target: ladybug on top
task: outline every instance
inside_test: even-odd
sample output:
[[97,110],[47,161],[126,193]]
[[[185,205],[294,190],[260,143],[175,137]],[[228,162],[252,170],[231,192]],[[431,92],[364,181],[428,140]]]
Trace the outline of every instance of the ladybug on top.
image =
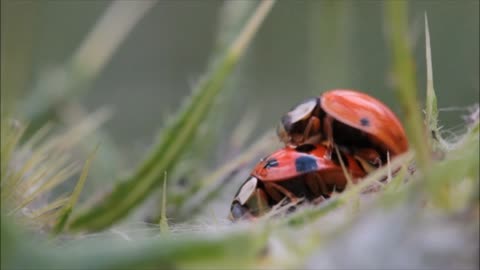
[[294,147],[304,144],[312,144],[325,143],[331,155],[334,145],[338,146],[342,151],[352,154],[368,165],[378,168],[387,161],[387,151],[391,157],[408,151],[408,142],[405,132],[400,122],[393,112],[384,104],[378,100],[366,94],[352,90],[336,89],[324,92],[321,96],[308,99],[296,106],[282,117],[277,129],[278,136],[287,146]]

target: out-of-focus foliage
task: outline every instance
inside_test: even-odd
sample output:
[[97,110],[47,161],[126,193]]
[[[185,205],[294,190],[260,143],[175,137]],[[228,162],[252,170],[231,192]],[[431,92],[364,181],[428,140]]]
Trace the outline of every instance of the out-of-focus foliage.
[[[52,269],[226,269],[292,268],[303,269],[360,268],[403,269],[436,268],[477,269],[479,245],[479,108],[471,103],[478,98],[478,2],[278,1],[268,15],[272,1],[201,1],[2,1],[1,176],[1,267],[7,269],[45,268]],[[260,157],[281,146],[272,131],[282,113],[299,101],[329,88],[358,88],[387,102],[405,122],[413,149],[318,206],[305,205],[285,216],[287,207],[277,209],[255,222],[230,223],[226,218],[233,195]],[[73,233],[70,229],[72,217],[80,229],[105,229],[95,233]],[[377,180],[399,168],[386,185]],[[156,129],[161,136],[149,147]],[[184,97],[188,100],[182,107],[176,104]],[[205,73],[199,83],[188,84]],[[90,111],[108,105],[108,110]]]
[[164,173],[174,169],[182,154],[197,134],[197,130],[206,116],[216,97],[223,87],[226,80],[233,70],[259,26],[272,6],[273,0],[261,2],[255,12],[238,34],[238,36],[206,75],[193,90],[193,95],[187,100],[177,116],[173,118],[167,127],[162,131],[158,140],[153,147],[149,155],[129,177],[117,185],[110,195],[106,197],[104,201],[93,209],[74,220],[71,225],[72,229],[89,229],[96,230],[103,229],[123,217],[134,207],[144,200],[152,192]]
[[50,125],[46,125],[25,142],[21,144],[21,139],[27,127],[12,118],[2,116],[1,151],[2,168],[1,181],[1,195],[2,213],[8,217],[14,217],[18,218],[27,224],[31,224],[35,228],[43,230],[52,227],[57,218],[67,219],[66,210],[74,205],[79,196],[88,173],[88,167],[83,168],[77,187],[73,193],[69,190],[62,190],[62,185],[78,173],[80,168],[72,157],[72,153],[82,138],[95,130],[105,119],[105,112],[100,111],[86,118],[72,129],[52,134]]

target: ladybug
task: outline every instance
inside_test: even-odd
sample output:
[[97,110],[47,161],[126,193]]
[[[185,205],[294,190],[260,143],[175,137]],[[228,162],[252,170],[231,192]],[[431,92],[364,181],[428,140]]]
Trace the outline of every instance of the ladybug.
[[325,92],[321,96],[308,99],[296,106],[282,117],[280,123],[277,127],[277,135],[287,146],[294,147],[307,143],[314,144],[325,141],[330,155],[335,144],[345,151],[360,158],[365,162],[377,168],[386,163],[387,159],[387,151],[392,157],[408,151],[408,141],[403,127],[393,112],[383,103],[367,94],[352,90],[336,89]]
[[230,220],[236,220],[244,218],[252,219],[266,213],[274,206],[281,202],[298,202],[302,199],[315,203],[330,197],[333,191],[342,192],[348,183],[339,161],[341,157],[354,182],[367,174],[360,164],[351,155],[343,154],[339,158],[336,154],[329,158],[327,147],[321,144],[316,145],[306,144],[296,148],[286,147],[278,150],[260,161],[253,169],[250,176],[241,186],[235,196],[230,208]]

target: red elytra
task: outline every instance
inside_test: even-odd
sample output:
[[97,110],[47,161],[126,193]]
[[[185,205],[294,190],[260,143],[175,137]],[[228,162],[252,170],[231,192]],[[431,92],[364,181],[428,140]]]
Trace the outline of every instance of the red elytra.
[[[319,97],[306,100],[295,107],[282,117],[282,121],[277,130],[280,139],[287,145],[295,147],[305,143],[319,143],[326,140],[331,152],[334,144],[340,145],[350,150],[352,154],[362,157],[369,162],[378,165],[386,161],[386,152],[393,156],[406,152],[408,148],[408,141],[402,125],[393,112],[384,104],[378,100],[364,93],[352,90],[336,89],[325,92]],[[373,158],[371,149],[375,149],[377,158]]]
[[[287,147],[278,150],[260,161],[253,169],[250,176],[242,185],[235,196],[231,206],[230,217],[233,221],[243,218],[251,219],[262,215],[275,205],[286,199],[290,202],[294,202],[301,198],[314,202],[318,199],[329,198],[332,192],[336,191],[341,192],[347,184],[347,179],[336,155],[331,158],[327,155],[327,148],[323,145],[304,145],[296,149]],[[366,173],[353,157],[347,154],[342,154],[342,160],[354,183]]]
[[[350,90],[333,90],[324,93],[321,97],[321,108],[329,115],[338,121],[367,133],[378,143],[384,145],[384,147],[390,151],[393,156],[408,151],[408,145],[407,137],[402,125],[394,113],[384,104],[378,100],[364,93]],[[362,124],[366,118],[369,122],[369,125]]]
[[[254,176],[263,181],[280,181],[303,175],[312,172],[317,172],[325,174],[331,172],[333,174],[337,173],[341,174],[342,181],[344,180],[343,171],[337,160],[333,160],[327,157],[327,148],[322,145],[305,145],[301,149],[297,149],[286,147],[278,150],[260,161],[254,168],[251,175]],[[348,155],[343,155],[344,161],[346,169],[354,176],[357,177],[365,175],[364,171],[358,164],[352,156]]]

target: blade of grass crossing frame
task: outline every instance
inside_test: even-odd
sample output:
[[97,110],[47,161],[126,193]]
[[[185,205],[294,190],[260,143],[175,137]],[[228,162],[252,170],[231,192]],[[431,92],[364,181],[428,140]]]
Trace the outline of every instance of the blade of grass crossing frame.
[[167,209],[167,194],[166,190],[167,186],[167,172],[165,172],[165,174],[162,192],[162,196],[161,215],[159,224],[160,228],[160,232],[163,233],[167,233],[170,231],[169,228],[168,221],[166,213]]
[[[441,145],[443,141],[438,131],[438,117],[437,100],[436,95],[434,90],[433,73],[431,47],[429,27],[427,14],[425,13],[424,17],[425,23],[425,40],[426,58],[427,76],[426,99],[426,110],[425,121],[427,126],[433,137],[433,140],[430,141],[433,151],[438,147],[437,140]],[[452,204],[449,196],[451,189],[447,183],[442,188],[439,193],[441,195],[436,198],[441,197],[441,206],[444,208],[450,208]]]
[[58,234],[62,232],[79,197],[84,186],[93,160],[97,152],[99,145],[97,145],[86,161],[78,181],[67,203],[63,206],[62,211],[60,216],[57,220],[57,222],[52,231],[54,235]]
[[[22,256],[5,256],[6,261],[2,256],[2,268],[11,269],[73,269],[71,268],[98,270],[115,269],[224,269],[234,267],[241,269],[254,269],[261,251],[265,248],[269,231],[265,230],[237,230],[229,234],[189,233],[177,235],[161,235],[157,237],[136,240],[132,245],[128,244],[122,239],[111,239],[107,242],[103,239],[93,239],[86,241],[79,241],[74,245],[63,244],[59,245],[49,245],[43,241],[37,243],[33,246],[27,235],[20,232],[11,221],[1,218],[2,244],[9,244],[12,248],[8,254],[28,254],[28,261]],[[16,239],[15,245],[10,244]]]
[[426,56],[427,78],[426,101],[426,121],[431,131],[437,133],[437,123],[438,117],[437,100],[436,95],[434,90],[433,73],[432,60],[429,27],[427,14],[425,12],[425,36]]
[[71,225],[71,229],[83,229],[98,230],[107,227],[125,216],[136,206],[144,200],[159,183],[162,175],[165,171],[172,170],[181,155],[187,148],[189,141],[191,140],[218,94],[222,89],[227,78],[231,74],[239,59],[243,54],[251,40],[275,2],[271,0],[263,0],[260,4],[232,44],[226,52],[213,67],[207,75],[194,89],[193,96],[189,98],[177,116],[171,120],[162,133],[152,151],[134,173],[124,181],[118,184],[109,196],[97,206],[74,219]]
[[30,194],[23,198],[20,204],[16,207],[8,213],[10,215],[14,213],[20,209],[26,206],[39,197],[44,194],[45,194],[51,190],[67,180],[77,172],[77,167],[71,164],[62,169],[57,172],[45,182],[41,184],[41,186],[37,188]]
[[58,196],[58,198],[39,209],[32,212],[31,215],[32,219],[36,219],[53,212],[53,210],[57,209],[61,209],[70,199],[70,194],[66,194],[68,195],[64,195]]
[[433,137],[431,143],[433,150],[436,150],[438,146],[445,150],[449,148],[448,144],[442,137],[439,131],[438,126],[438,114],[437,99],[434,87],[433,77],[433,73],[432,58],[430,36],[428,20],[427,14],[425,12],[425,35],[426,57],[427,76],[426,97],[426,116],[426,123]]
[[394,89],[398,100],[402,108],[405,117],[407,133],[411,144],[416,153],[416,158],[420,168],[425,170],[430,164],[429,150],[424,125],[422,120],[420,106],[417,97],[416,85],[415,68],[413,56],[408,39],[408,1],[385,1],[385,16],[388,26],[387,40],[390,46],[392,58],[392,66],[395,85]]

